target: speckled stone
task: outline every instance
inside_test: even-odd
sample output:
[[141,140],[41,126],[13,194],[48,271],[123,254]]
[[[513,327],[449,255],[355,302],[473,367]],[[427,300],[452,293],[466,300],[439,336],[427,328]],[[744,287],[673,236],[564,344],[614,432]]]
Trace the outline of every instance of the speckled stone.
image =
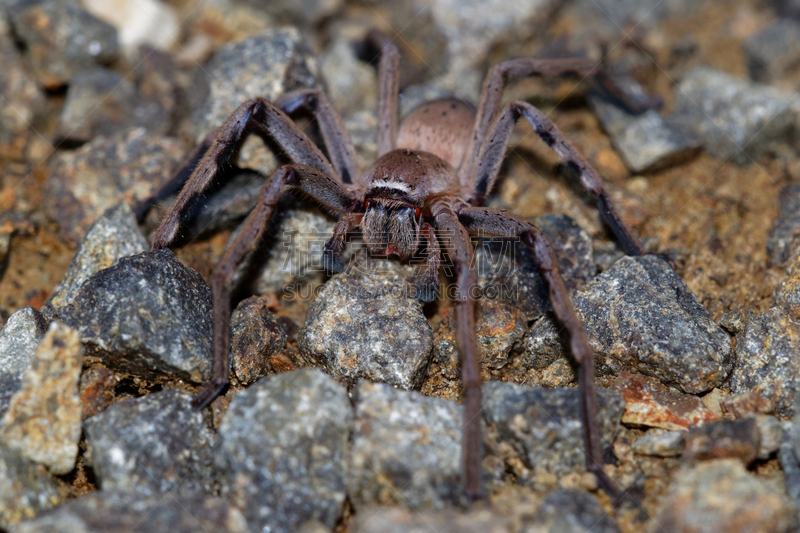
[[796,509],[787,496],[784,485],[777,479],[762,479],[746,471],[740,460],[734,459],[718,459],[680,468],[672,475],[673,483],[660,511],[648,531],[689,531],[710,533],[722,531],[736,533],[755,531],[786,532],[796,523]]
[[0,444],[0,527],[7,527],[23,520],[31,519],[42,511],[59,505],[67,496],[67,492],[46,469],[43,465],[35,463],[22,457],[19,453]]
[[123,200],[133,206],[152,195],[171,179],[183,156],[182,145],[177,139],[150,134],[142,127],[115,135],[95,139],[73,152],[63,154],[53,160],[50,177],[46,187],[44,204],[46,213],[59,224],[59,234],[70,242],[79,243],[90,227],[104,211]]
[[191,396],[173,389],[137,398],[132,398],[120,401],[85,422],[87,437],[91,442],[94,471],[103,491],[136,491],[148,495],[168,492],[173,495],[188,495],[201,492],[210,492],[211,478],[211,450],[215,442],[215,435],[208,427],[201,412],[191,408]]
[[792,105],[792,95],[764,85],[753,84],[735,78],[725,73],[704,67],[696,67],[687,73],[678,86],[676,92],[673,118],[693,131],[700,138],[709,154],[721,160],[731,160],[737,164],[747,164],[769,150],[787,146],[792,136],[792,132],[798,119],[797,112]]
[[684,448],[684,438],[685,432],[677,430],[670,431],[661,429],[651,429],[633,442],[632,449],[636,454],[661,457],[676,457],[682,455]]
[[265,375],[272,370],[270,358],[286,346],[287,336],[285,329],[267,307],[268,298],[255,296],[243,300],[233,312],[230,320],[231,334],[231,347],[230,352],[231,366],[238,380],[244,385],[249,385]]
[[787,276],[776,289],[772,304],[785,310],[793,320],[800,320],[800,255],[795,253],[786,265]]
[[[573,303],[597,357],[597,370],[600,375],[618,375],[623,371],[639,373],[657,378],[663,383],[693,394],[708,391],[724,381],[731,369],[731,339],[711,318],[708,312],[697,300],[686,285],[673,271],[665,261],[655,256],[623,257],[573,296]],[[532,353],[539,353],[540,346],[528,339],[526,349]],[[552,351],[558,349],[558,343],[548,343],[545,348]]]
[[[585,472],[585,457],[580,409],[579,389],[550,389],[532,388],[509,383],[493,381],[483,384],[483,416],[488,428],[486,439],[491,449],[500,449],[504,443],[517,452],[527,468],[537,473],[549,473],[560,477],[570,472]],[[610,391],[598,388],[598,411],[597,420],[603,448],[610,447],[617,432],[625,404],[620,396]]]
[[800,388],[800,324],[791,319],[785,311],[779,308],[772,308],[759,317],[751,321],[736,335],[735,363],[730,381],[731,393],[738,394],[752,391],[775,403],[775,411],[782,417],[792,417],[796,410],[795,402]]
[[296,530],[303,522],[316,519],[329,528],[333,527],[341,513],[346,494],[345,483],[346,464],[353,416],[347,391],[330,377],[317,370],[304,369],[265,378],[235,396],[219,427],[219,443],[214,452],[214,464],[221,495],[242,510],[249,523],[251,533],[266,531],[282,533]]
[[752,80],[763,83],[770,83],[780,78],[788,71],[797,67],[800,62],[800,24],[796,21],[788,19],[779,19],[749,37],[744,43],[743,48],[747,58],[748,71]]
[[[520,308],[528,320],[535,320],[552,309],[549,303],[547,285],[539,274],[534,252],[519,240],[497,239],[484,239],[477,243],[475,255],[478,283],[486,298],[503,300]],[[559,270],[568,290],[573,291],[585,286],[596,274],[591,237],[568,216],[547,214],[531,220],[539,227],[552,244],[559,263]]]
[[780,209],[779,214],[774,221],[766,246],[769,256],[769,260],[772,265],[778,265],[782,264],[797,254],[800,249],[800,184],[792,184],[781,188],[778,198]]
[[72,303],[61,310],[61,319],[79,331],[88,354],[100,357],[107,368],[127,371],[139,376],[157,379],[165,376],[189,380],[198,383],[208,379],[211,367],[211,311],[212,307],[211,290],[199,274],[181,264],[171,250],[157,250],[122,259],[115,265],[97,273],[84,283]]
[[4,159],[20,160],[24,158],[25,148],[33,133],[30,129],[31,124],[36,114],[43,108],[44,98],[35,81],[26,70],[19,52],[15,46],[12,37],[5,32],[0,31],[0,62],[3,66],[0,76],[0,96],[3,100],[3,104],[0,108],[0,156]]
[[685,457],[695,460],[703,460],[727,458],[738,458],[746,465],[750,464],[758,455],[761,440],[758,425],[753,417],[740,420],[721,420],[709,423],[701,427],[691,429],[685,436]]
[[37,347],[47,331],[48,324],[43,315],[33,307],[27,306],[11,315],[0,333],[0,414],[5,413],[13,394],[19,390],[24,374],[30,366]]
[[71,0],[27,0],[10,3],[7,12],[9,21],[16,35],[24,44],[35,75],[39,83],[49,89],[55,89],[66,84],[79,72],[112,62],[119,55],[120,47],[116,29],[82,9],[79,3]]
[[102,490],[88,494],[65,504],[32,520],[17,525],[13,533],[59,532],[64,533],[104,533],[119,532],[142,533],[195,533],[201,526],[204,530],[225,533],[245,533],[250,531],[241,511],[221,498],[196,496],[182,497],[169,494],[144,497],[139,493]]
[[388,385],[361,381],[356,392],[356,422],[353,438],[348,494],[356,506],[383,504],[403,505],[413,509],[428,508],[440,508],[465,502],[461,472],[461,449],[463,418],[463,408],[458,404],[449,400],[428,397],[412,391],[400,391]]
[[76,251],[65,276],[53,290],[42,311],[46,316],[53,316],[66,305],[72,302],[84,282],[99,271],[113,265],[121,258],[145,252],[150,247],[138,227],[135,216],[126,202],[121,202],[115,206],[110,208],[92,225]]
[[30,367],[24,375],[20,390],[12,397],[8,410],[3,418],[0,437],[8,447],[18,450],[22,456],[47,466],[55,474],[66,474],[74,467],[81,433],[81,408],[78,389],[83,360],[83,350],[78,332],[60,322],[53,322],[36,350]]
[[419,386],[429,359],[433,343],[433,333],[403,269],[396,261],[368,260],[351,265],[347,272],[335,275],[322,287],[308,311],[306,321],[298,335],[298,345],[304,356],[318,361],[332,373],[353,379],[364,378],[408,389]]

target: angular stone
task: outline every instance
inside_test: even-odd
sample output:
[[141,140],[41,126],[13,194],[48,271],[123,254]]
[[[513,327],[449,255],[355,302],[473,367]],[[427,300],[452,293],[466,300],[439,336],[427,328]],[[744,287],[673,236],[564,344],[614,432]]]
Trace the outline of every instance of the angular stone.
[[0,158],[16,160],[23,159],[26,145],[31,138],[32,133],[30,127],[36,113],[42,110],[44,103],[44,98],[38,87],[25,68],[19,53],[15,46],[12,37],[0,31],[0,62],[3,66],[0,76],[0,96],[3,100],[3,105],[0,109]]
[[719,459],[684,467],[674,472],[672,485],[660,511],[649,529],[652,532],[663,530],[673,531],[732,532],[761,531],[787,532],[796,522],[796,509],[787,496],[784,488],[779,480],[762,479],[746,471],[742,463],[736,459]]
[[629,170],[633,173],[651,172],[680,164],[701,152],[701,144],[694,135],[677,127],[663,118],[654,108],[639,115],[632,114],[599,95],[593,95],[589,100],[591,106]]
[[670,431],[659,429],[653,429],[647,431],[643,436],[638,438],[633,442],[632,448],[636,454],[661,457],[675,457],[680,456],[683,452],[685,443],[684,438],[685,432],[676,430]]
[[74,143],[84,143],[95,137],[105,137],[138,126],[145,127],[152,133],[166,134],[172,125],[171,116],[167,113],[155,102],[142,98],[133,83],[118,73],[107,69],[93,69],[78,74],[71,80],[59,119],[56,135],[62,140]]
[[53,316],[62,308],[73,301],[83,283],[96,273],[115,264],[121,258],[145,252],[150,247],[138,227],[135,216],[126,202],[121,202],[115,206],[106,210],[88,231],[75,253],[66,274],[55,288],[42,310],[46,316]]
[[766,245],[770,263],[774,265],[782,264],[797,254],[800,247],[800,184],[793,184],[782,188],[778,196],[780,211],[778,216],[775,220]]
[[[538,473],[549,473],[559,477],[569,473],[585,471],[585,454],[582,444],[583,428],[580,413],[580,399],[578,389],[543,389],[526,387],[510,383],[493,381],[483,384],[483,417],[489,429],[485,438],[493,450],[510,445],[527,467]],[[598,388],[597,402],[598,406],[597,422],[603,448],[610,447],[617,432],[625,404],[620,396],[610,391]]]
[[82,414],[83,419],[89,418],[101,412],[114,402],[116,395],[116,387],[119,382],[118,378],[109,370],[101,366],[95,366],[84,371],[81,376],[80,383],[80,395]]
[[33,307],[27,306],[11,315],[0,333],[0,416],[5,412],[14,393],[18,391],[21,385],[24,374],[30,367],[37,347],[44,336],[48,326],[47,320]]
[[[618,375],[624,370],[654,377],[685,392],[694,394],[710,390],[724,381],[731,367],[731,339],[711,318],[708,312],[696,299],[685,284],[662,259],[654,256],[623,257],[584,288],[573,295],[573,303],[582,322],[597,359],[598,375]],[[527,348],[531,353],[539,353],[540,347],[528,341]],[[551,342],[546,349],[554,350],[559,347]]]
[[224,533],[245,533],[250,531],[241,511],[223,499],[203,496],[179,497],[171,494],[143,497],[140,493],[101,490],[91,493],[69,502],[32,520],[18,524],[14,533],[54,532],[71,533],[108,533],[114,531],[136,533],[195,533],[200,525],[206,530]]
[[751,321],[736,335],[735,364],[730,380],[731,393],[736,394],[753,392],[774,403],[776,413],[783,417],[792,417],[797,409],[795,403],[800,391],[800,324],[791,319],[785,311],[779,308],[772,308],[759,317]]
[[348,493],[355,506],[382,504],[404,505],[413,509],[428,508],[441,508],[464,501],[460,447],[462,440],[463,408],[453,401],[425,396],[415,392],[398,390],[388,385],[362,381],[357,388],[356,419],[351,456],[351,475],[348,482]]
[[155,379],[166,376],[200,382],[208,379],[211,367],[211,316],[212,302],[210,289],[200,275],[181,264],[171,250],[159,250],[121,259],[116,265],[99,272],[84,283],[72,303],[62,310],[60,319],[78,330],[89,354],[100,357],[108,368],[122,370],[141,376]]
[[49,216],[58,222],[60,235],[73,243],[80,242],[90,227],[104,211],[122,201],[135,205],[151,196],[170,180],[182,157],[181,145],[177,139],[149,134],[144,128],[138,128],[105,138],[98,138],[84,145],[77,150],[54,159],[51,169],[50,179],[46,188],[44,205]]
[[747,164],[765,152],[792,144],[792,133],[798,120],[797,113],[792,104],[793,96],[768,86],[753,84],[734,78],[722,72],[703,67],[697,67],[688,72],[677,88],[673,118],[693,131],[702,141],[707,152],[721,160],[731,160],[737,164]]
[[701,427],[690,430],[685,437],[686,444],[684,453],[687,458],[700,461],[713,459],[738,458],[747,466],[757,457],[760,446],[760,434],[756,420],[752,418],[746,418],[738,421],[722,420],[709,423]]
[[614,382],[613,389],[625,399],[625,412],[622,419],[622,423],[672,430],[684,430],[710,422],[716,421],[718,417],[704,406],[700,398],[670,389],[655,379],[623,372]]
[[397,262],[368,259],[357,264],[351,264],[347,272],[335,275],[322,287],[308,311],[305,324],[298,334],[298,346],[304,355],[318,361],[332,373],[352,379],[364,378],[408,389],[416,387],[420,384],[430,357],[433,341],[432,329],[423,313],[421,304],[414,296],[414,289],[408,282],[402,268]]
[[173,388],[139,398],[131,398],[120,401],[85,422],[87,437],[91,441],[94,470],[103,491],[137,491],[146,495],[168,492],[173,495],[189,495],[202,492],[211,492],[211,451],[216,439],[214,433],[208,428],[202,412],[191,408],[191,397]]
[[786,72],[800,65],[800,23],[789,19],[779,19],[748,38],[743,46],[746,55],[749,74],[752,80],[762,83],[769,83],[781,78]]
[[67,490],[61,487],[57,481],[47,470],[43,465],[32,462],[24,458],[19,453],[0,444],[0,527],[8,527],[33,517],[42,511],[59,505],[67,497]]
[[[476,246],[475,259],[479,285],[485,298],[503,300],[520,308],[528,320],[534,320],[552,309],[548,299],[548,289],[540,275],[533,251],[519,240],[497,239],[483,239]],[[592,241],[587,232],[567,216],[547,214],[536,218],[531,221],[539,227],[552,244],[559,263],[559,270],[568,290],[573,291],[583,287],[597,274],[593,256]]]
[[21,455],[33,461],[46,465],[56,474],[65,474],[74,468],[81,432],[81,408],[78,389],[83,360],[83,349],[78,332],[60,322],[53,322],[36,350],[30,367],[24,375],[20,390],[14,394],[3,419],[0,437],[8,447],[18,450]]
[[244,512],[253,533],[267,530],[278,533],[293,531],[306,521],[316,519],[329,528],[333,527],[341,513],[346,494],[345,472],[353,414],[346,390],[331,378],[318,370],[304,369],[265,378],[235,396],[223,418],[219,430],[219,443],[214,452],[214,463],[221,494]]
[[273,369],[270,363],[270,358],[283,348],[287,341],[287,333],[282,325],[267,307],[268,298],[255,296],[243,300],[233,312],[230,320],[231,334],[231,366],[238,380],[244,385],[249,385],[265,375]]

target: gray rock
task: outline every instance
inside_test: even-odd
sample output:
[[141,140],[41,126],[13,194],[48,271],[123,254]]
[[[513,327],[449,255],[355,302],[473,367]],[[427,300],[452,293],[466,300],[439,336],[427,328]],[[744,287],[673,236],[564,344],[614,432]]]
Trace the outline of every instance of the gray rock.
[[[694,394],[710,390],[724,381],[731,368],[731,342],[729,337],[713,320],[683,282],[662,259],[654,256],[623,257],[584,288],[573,295],[573,303],[596,354],[598,375],[617,375],[624,370],[654,377],[685,392]],[[537,344],[528,338],[527,348],[532,354],[559,349],[557,343]]]
[[45,465],[55,474],[65,474],[71,471],[75,464],[81,432],[81,408],[79,394],[79,380],[83,362],[83,349],[78,332],[60,322],[53,322],[37,348],[30,367],[25,374],[19,391],[15,393],[3,418],[0,438],[11,448],[17,449],[22,456]]
[[720,531],[762,531],[787,532],[796,522],[796,509],[787,496],[780,480],[760,478],[746,471],[741,462],[735,459],[719,459],[683,467],[673,473],[673,483],[660,511],[647,530],[654,533],[661,530],[713,532]]
[[[220,126],[241,104],[255,97],[262,97],[268,100],[273,100],[283,93],[302,88],[323,88],[318,76],[318,66],[308,46],[304,43],[298,30],[292,26],[269,30],[239,42],[227,44],[217,51],[202,72],[204,79],[199,82],[208,85],[208,95],[204,104],[197,108],[194,115],[198,144],[211,131]],[[252,143],[245,143],[239,155],[240,166],[255,168],[260,170],[275,167],[275,159],[271,152],[264,148],[260,140],[254,139]]]
[[784,433],[784,438],[780,445],[777,456],[784,474],[784,479],[787,491],[794,502],[796,507],[800,508],[800,417],[796,414],[793,420],[786,423],[786,427]]
[[138,398],[131,398],[118,402],[85,422],[87,437],[91,441],[94,471],[103,491],[137,491],[147,496],[168,492],[174,496],[210,492],[211,468],[211,451],[216,436],[207,426],[202,413],[191,407],[191,397],[174,389],[164,391]]
[[636,454],[661,457],[675,457],[679,456],[683,453],[685,432],[676,430],[670,431],[659,429],[650,429],[642,436],[633,441],[632,448]]
[[171,116],[156,102],[147,100],[141,96],[131,81],[116,72],[106,69],[92,69],[75,75],[70,83],[60,116],[56,134],[60,139],[72,143],[84,143],[95,137],[104,137],[131,128],[139,126],[145,127],[152,133],[166,134],[171,126]]
[[[492,381],[483,384],[483,417],[489,428],[485,439],[492,449],[498,449],[503,445],[510,446],[519,456],[527,468],[539,473],[551,473],[558,477],[576,471],[585,472],[585,457],[580,409],[579,389],[545,389],[525,387],[511,383]],[[607,390],[598,388],[598,411],[597,420],[603,448],[610,447],[618,430],[625,404],[620,396]]]
[[83,284],[73,303],[62,309],[61,319],[79,331],[89,354],[100,357],[108,368],[127,371],[143,377],[156,378],[167,376],[199,382],[209,379],[211,363],[211,290],[200,275],[181,264],[171,250],[157,250],[122,259],[115,265],[96,274]]
[[353,414],[346,390],[331,378],[318,370],[304,369],[265,378],[235,396],[223,418],[219,430],[219,443],[214,452],[214,463],[221,494],[243,511],[253,533],[262,531],[285,532],[292,531],[305,521],[316,519],[331,529],[341,513],[346,493],[345,472]]
[[14,393],[19,390],[23,375],[30,366],[36,349],[47,330],[47,321],[42,314],[33,307],[27,306],[11,315],[0,333],[0,416],[5,412]]
[[769,459],[775,452],[779,450],[786,437],[786,431],[783,424],[776,417],[769,415],[756,415],[755,419],[760,439],[757,458],[763,460]]
[[45,193],[45,212],[59,224],[59,234],[71,242],[77,243],[81,241],[90,227],[105,210],[124,200],[133,205],[148,198],[166,184],[181,161],[183,154],[181,144],[177,139],[149,134],[144,128],[138,128],[107,137],[95,139],[73,152],[62,154],[54,160]]
[[32,520],[20,523],[13,529],[14,533],[108,533],[112,532],[151,533],[195,533],[200,525],[204,530],[231,533],[245,533],[249,530],[240,510],[220,498],[199,496],[181,497],[170,494],[144,497],[139,493],[102,490],[91,493],[69,502]]
[[138,227],[135,216],[126,202],[122,202],[105,211],[89,230],[75,253],[65,276],[53,290],[51,295],[42,309],[43,314],[52,317],[62,308],[73,301],[83,283],[97,272],[113,265],[121,258],[144,252],[150,247]]
[[800,64],[800,24],[790,19],[779,19],[748,38],[745,42],[743,47],[746,55],[749,74],[752,80],[762,83],[769,83],[782,77],[786,72]]
[[388,385],[362,381],[357,388],[356,419],[351,456],[351,474],[348,481],[348,494],[355,505],[396,504],[416,509],[425,508],[440,508],[465,502],[461,472],[461,449],[463,418],[463,408],[453,401],[425,396],[415,392],[398,390]]
[[793,132],[798,119],[793,103],[793,96],[764,85],[752,84],[732,77],[727,74],[704,67],[698,67],[691,70],[677,87],[673,118],[682,125],[691,129],[702,141],[707,152],[722,160],[731,160],[737,164],[747,164],[764,153],[793,145]]
[[696,137],[662,118],[658,111],[651,109],[640,115],[632,114],[599,95],[593,95],[588,99],[591,106],[631,173],[650,172],[670,167],[685,161],[700,152],[701,146]]
[[509,533],[513,531],[504,516],[497,515],[488,509],[476,508],[464,513],[451,508],[437,511],[421,511],[395,507],[367,507],[359,510],[355,517],[354,524],[351,530],[364,533]]
[[0,31],[0,62],[3,66],[0,76],[0,96],[3,100],[3,105],[0,109],[0,158],[22,160],[25,147],[31,135],[30,126],[36,114],[43,108],[44,98],[37,85],[24,67],[20,54],[10,36]]
[[308,311],[305,323],[298,335],[298,346],[306,357],[318,361],[332,373],[352,379],[364,378],[408,389],[417,387],[424,377],[433,344],[433,333],[402,267],[395,261],[377,260],[362,256],[362,260],[350,264],[347,272],[335,275],[322,287]]
[[573,489],[561,489],[548,493],[538,510],[534,519],[529,522],[533,532],[541,533],[616,533],[620,531],[613,519],[602,508],[596,497],[584,491]]
[[329,46],[320,61],[321,73],[328,89],[328,94],[335,108],[343,115],[349,115],[356,111],[367,109],[371,111],[376,111],[378,91],[377,71],[357,59],[355,52],[355,44],[342,37],[338,37]]
[[779,215],[775,220],[766,245],[770,263],[774,265],[780,265],[795,255],[800,244],[800,184],[794,184],[781,189],[778,199],[780,207]]
[[230,320],[231,338],[231,367],[240,383],[244,385],[249,385],[273,370],[270,361],[271,356],[283,349],[287,341],[287,333],[284,327],[267,307],[268,298],[255,296],[243,300],[233,312]]
[[751,321],[736,335],[735,362],[730,381],[731,393],[738,394],[752,391],[775,403],[775,412],[782,417],[792,417],[797,409],[795,404],[800,388],[800,323],[793,321],[783,309],[773,308]]
[[773,306],[781,308],[786,311],[791,318],[795,320],[800,319],[800,255],[795,253],[785,266],[787,276],[776,289],[772,303]]
[[66,498],[67,493],[43,465],[34,463],[20,456],[18,452],[11,450],[0,444],[0,527],[7,527],[34,516],[44,510],[54,507]]
[[[553,308],[549,304],[547,285],[539,274],[534,252],[519,240],[497,239],[482,239],[476,246],[475,258],[479,285],[485,298],[502,300],[519,307],[529,321],[534,320]],[[595,276],[596,268],[593,258],[592,241],[588,234],[568,216],[547,214],[531,220],[550,240],[559,262],[559,269],[568,290],[574,291],[583,287]]]
[[747,465],[757,458],[760,446],[761,438],[755,418],[750,417],[739,420],[718,420],[689,430],[685,437],[685,445],[684,456],[689,459],[701,461],[713,459],[730,458],[737,458]]
[[116,29],[83,9],[77,2],[70,0],[24,0],[8,5],[7,16],[15,34],[24,44],[35,75],[39,83],[49,89],[55,89],[68,83],[79,72],[109,63],[119,56],[120,48]]

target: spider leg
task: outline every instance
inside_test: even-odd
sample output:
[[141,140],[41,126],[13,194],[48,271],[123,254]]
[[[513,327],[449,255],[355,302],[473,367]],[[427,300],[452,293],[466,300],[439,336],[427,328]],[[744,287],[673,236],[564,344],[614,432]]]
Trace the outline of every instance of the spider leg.
[[458,213],[458,219],[467,231],[488,236],[519,238],[534,250],[539,269],[549,288],[549,298],[556,315],[565,327],[569,335],[572,354],[579,365],[578,375],[581,398],[581,412],[587,469],[595,474],[600,484],[615,500],[619,495],[619,491],[602,469],[602,459],[599,430],[597,423],[597,408],[594,370],[595,366],[594,353],[584,332],[583,327],[572,305],[569,295],[558,269],[558,262],[551,245],[544,235],[536,226],[508,214],[481,207],[464,206]]
[[543,141],[563,159],[568,167],[579,175],[583,188],[597,198],[601,216],[611,228],[625,250],[630,255],[643,255],[644,251],[621,219],[608,194],[598,173],[585,161],[546,115],[529,103],[518,101],[510,103],[502,114],[495,121],[484,140],[469,183],[474,183],[473,198],[475,203],[479,203],[492,189],[499,171],[514,126],[520,117],[524,117]]
[[475,314],[476,306],[475,301],[470,295],[470,289],[477,286],[477,277],[472,261],[473,248],[469,235],[450,204],[445,199],[434,204],[432,209],[439,239],[455,266],[457,289],[451,297],[455,304],[456,341],[461,361],[461,372],[464,395],[463,401],[464,413],[462,456],[465,489],[470,499],[478,499],[482,497],[481,468],[482,454],[481,423],[481,383],[479,353],[477,344]]
[[351,213],[343,216],[338,220],[334,228],[331,238],[326,242],[323,252],[323,265],[326,271],[330,273],[341,272],[345,269],[342,260],[342,254],[344,251],[346,234],[351,230],[359,226],[363,217],[363,213]]
[[426,247],[427,252],[425,269],[417,281],[415,292],[415,297],[420,300],[426,302],[430,302],[435,300],[439,289],[438,274],[441,254],[438,241],[435,234],[434,228],[425,221],[420,226],[420,230],[427,242]]
[[334,167],[342,178],[343,183],[351,183],[360,175],[356,164],[355,149],[340,116],[331,103],[327,96],[322,91],[311,89],[302,89],[287,93],[272,102],[285,113],[290,114],[301,107],[306,106],[311,110],[317,121],[324,140],[327,151]]
[[586,58],[544,59],[522,58],[503,62],[490,69],[484,82],[472,137],[465,162],[459,170],[460,178],[468,177],[479,155],[479,151],[492,124],[500,110],[503,93],[509,78],[539,77],[550,78],[573,76],[583,79],[591,77],[599,83],[603,89],[630,111],[637,115],[648,109],[658,107],[663,103],[659,98],[651,98],[648,102],[633,98],[620,88],[614,80],[604,71],[599,63]]
[[280,109],[260,97],[247,102],[239,107],[216,132],[216,137],[176,199],[171,206],[155,233],[152,248],[157,249],[169,247],[177,237],[183,213],[213,184],[220,174],[219,169],[226,164],[246,135],[253,133],[273,139],[285,152],[293,162],[311,167],[322,173],[340,180],[339,174],[313,142]]
[[397,47],[388,36],[377,30],[371,30],[367,35],[366,39],[369,44],[380,50],[379,79],[378,126],[378,157],[382,156],[395,148],[398,125],[398,102],[400,71],[400,54]]
[[240,233],[224,254],[211,276],[211,285],[213,301],[213,351],[214,355],[211,380],[204,387],[191,404],[196,408],[201,408],[207,405],[215,398],[228,382],[229,370],[229,322],[231,313],[230,296],[230,284],[237,267],[249,252],[257,245],[276,206],[284,186],[290,186],[313,198],[329,209],[341,212],[349,211],[358,200],[336,180],[314,168],[298,164],[290,164],[278,168],[265,183],[260,191],[256,206],[244,222]]

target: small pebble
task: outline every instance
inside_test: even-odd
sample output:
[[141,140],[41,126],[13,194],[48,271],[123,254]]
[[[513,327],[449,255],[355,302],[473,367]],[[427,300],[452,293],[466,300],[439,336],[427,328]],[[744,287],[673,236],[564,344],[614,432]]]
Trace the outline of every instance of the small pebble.
[[761,442],[761,438],[757,423],[754,418],[746,418],[738,421],[722,420],[708,423],[701,427],[694,428],[686,433],[684,456],[689,459],[700,461],[715,459],[736,458],[741,460],[744,465],[749,465],[758,455]]
[[30,127],[37,113],[41,112],[44,106],[45,100],[35,81],[26,69],[19,52],[14,44],[12,37],[4,32],[0,32],[0,62],[3,66],[0,76],[0,97],[3,101],[3,105],[0,109],[0,156],[4,159],[18,160],[23,158],[28,141],[32,139],[34,134]]
[[[780,211],[778,216],[773,223],[773,227],[770,232],[766,246],[769,256],[769,260],[772,265],[780,265],[797,255],[800,250],[800,184],[792,184],[780,189],[778,196]],[[787,294],[791,294],[794,283],[790,279]],[[789,300],[785,297],[781,297],[784,301]],[[787,289],[781,289],[782,292]]]
[[642,455],[661,457],[675,457],[680,456],[683,452],[685,443],[684,438],[685,432],[676,430],[671,431],[658,429],[651,429],[633,442],[632,448],[635,453]]
[[26,306],[11,315],[0,333],[0,416],[5,412],[12,397],[20,388],[24,374],[30,367],[37,348],[48,328],[48,323],[45,317],[32,306]]
[[242,301],[233,312],[230,320],[231,334],[231,346],[230,353],[232,369],[240,383],[246,386],[266,375],[273,369],[269,360],[287,344],[287,334],[285,329],[267,307],[270,298],[254,296]]
[[748,38],[743,45],[744,51],[747,57],[747,64],[750,77],[754,81],[762,83],[770,83],[781,78],[788,72],[800,64],[800,24],[796,21],[788,19],[779,19]]

